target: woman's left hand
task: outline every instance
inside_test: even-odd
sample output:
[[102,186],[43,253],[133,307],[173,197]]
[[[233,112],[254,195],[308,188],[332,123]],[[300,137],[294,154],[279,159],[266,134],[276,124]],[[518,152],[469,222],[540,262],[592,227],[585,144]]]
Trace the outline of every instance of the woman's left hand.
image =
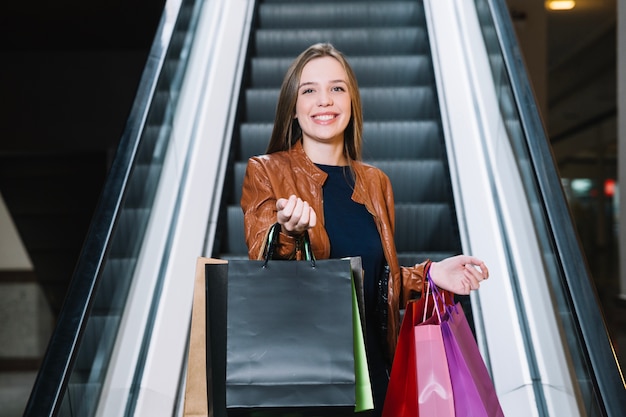
[[463,255],[451,257],[438,262],[432,262],[430,268],[430,275],[433,281],[438,287],[452,292],[456,294],[465,295],[469,294],[471,290],[475,290],[479,288],[481,282],[485,280],[489,277],[489,272],[487,267],[483,261],[475,257]]

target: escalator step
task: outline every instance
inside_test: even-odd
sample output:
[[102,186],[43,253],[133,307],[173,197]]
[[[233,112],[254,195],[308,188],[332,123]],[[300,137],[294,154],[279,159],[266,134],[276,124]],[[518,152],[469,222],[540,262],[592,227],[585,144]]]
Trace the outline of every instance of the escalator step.
[[248,251],[245,241],[244,230],[244,219],[241,207],[238,205],[229,205],[227,208],[227,214],[228,232],[226,249],[226,253],[230,254],[247,255]]
[[[383,86],[421,86],[430,85],[434,82],[431,69],[432,63],[430,58],[426,55],[407,55],[405,56],[363,57],[351,57],[350,62],[360,87]],[[284,75],[289,66],[293,62],[293,58],[256,58],[252,60],[251,81],[251,88],[279,88],[283,80]]]
[[387,120],[428,120],[437,117],[437,109],[433,104],[436,98],[432,85],[426,87],[404,87],[360,88],[363,108],[363,116],[364,120],[376,121]]
[[391,2],[329,3],[314,3],[308,2],[304,3],[280,4],[265,3],[260,6],[259,13],[259,28],[271,27],[276,29],[289,28],[298,29],[334,26],[343,28],[354,27],[415,26],[424,20],[424,11],[422,5],[414,2]]
[[242,193],[242,189],[245,172],[247,166],[247,162],[236,162],[234,168],[234,174],[233,189],[234,201],[238,203],[241,199]]
[[238,161],[247,161],[248,158],[252,156],[265,154],[272,130],[274,124],[269,122],[267,123],[244,123],[240,125],[240,134],[241,140]]
[[427,54],[421,55],[392,56],[376,57],[350,57],[350,62],[358,81],[360,87],[383,86],[432,86],[434,82],[432,71],[432,63],[431,59]]
[[295,57],[310,45],[319,42],[330,42],[347,56],[423,54],[428,50],[428,43],[426,30],[422,28],[408,27],[402,28],[336,29],[309,29],[293,31],[283,30],[257,30],[255,38],[256,56],[267,57],[272,56]]
[[379,159],[390,160],[442,158],[444,154],[440,138],[441,132],[438,123],[434,120],[426,120],[422,121],[402,121],[380,122],[365,122],[363,130],[363,160]]
[[457,246],[458,238],[455,226],[456,222],[450,205],[443,203],[415,203],[413,204],[396,204],[396,226],[395,241],[398,252],[410,251],[449,251]]
[[459,255],[461,250],[432,251],[428,251],[412,252],[406,252],[398,253],[398,260],[400,265],[407,266],[418,264],[426,260],[439,261],[452,256]]
[[443,161],[439,160],[415,160],[401,161],[396,160],[392,161],[372,161],[371,164],[379,168],[386,173],[390,180],[393,188],[395,204],[409,203],[418,201],[421,203],[447,202],[449,190],[445,185],[446,174]]

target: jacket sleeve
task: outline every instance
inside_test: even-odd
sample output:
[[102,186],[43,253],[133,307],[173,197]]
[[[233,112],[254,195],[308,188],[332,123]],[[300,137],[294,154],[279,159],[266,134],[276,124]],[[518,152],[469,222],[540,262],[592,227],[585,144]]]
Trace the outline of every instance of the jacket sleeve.
[[[426,280],[426,275],[432,263],[432,260],[427,260],[422,263],[416,265],[412,267],[401,267],[402,272],[403,290],[403,296],[402,305],[406,305],[409,300],[413,298],[420,298],[417,296],[422,294],[424,290],[424,283]],[[447,290],[439,289],[440,293],[444,294],[444,298],[454,299],[454,293]]]
[[[258,158],[249,158],[243,182],[241,204],[244,216],[244,233],[250,259],[263,259],[270,227],[276,222],[277,216],[276,203],[277,199],[265,166]],[[289,259],[294,256],[296,248],[296,238],[281,232],[279,238],[278,246],[274,250],[274,258],[281,259]]]
[[426,275],[431,263],[430,259],[423,262],[412,267],[401,267],[402,281],[402,295],[401,306],[405,306],[410,299],[415,298],[422,293]]
[[[430,260],[426,260],[425,262],[409,267],[400,266],[401,280],[400,296],[401,298],[399,307],[402,309],[411,298],[415,298],[422,292],[425,279],[426,273],[430,265]],[[393,191],[389,178],[383,173],[382,183],[383,193],[385,197],[386,210],[388,214],[389,222],[392,231],[392,235],[395,234],[395,205]],[[392,242],[388,242],[387,245],[393,245],[395,250],[395,244]]]

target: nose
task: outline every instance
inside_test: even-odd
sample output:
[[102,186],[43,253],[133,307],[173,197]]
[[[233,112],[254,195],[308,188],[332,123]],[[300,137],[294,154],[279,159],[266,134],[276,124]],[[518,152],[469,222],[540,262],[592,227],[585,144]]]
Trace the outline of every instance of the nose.
[[321,91],[319,95],[318,96],[318,106],[329,106],[333,104],[332,98],[330,92],[325,91]]

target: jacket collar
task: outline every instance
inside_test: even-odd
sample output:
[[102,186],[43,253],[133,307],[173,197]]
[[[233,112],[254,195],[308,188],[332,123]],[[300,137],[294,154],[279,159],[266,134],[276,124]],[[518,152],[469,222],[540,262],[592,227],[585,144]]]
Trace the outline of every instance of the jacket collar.
[[[322,187],[327,178],[327,174],[312,162],[305,152],[301,140],[299,140],[293,145],[289,151],[291,158],[294,158],[298,165],[304,168],[313,181]],[[364,165],[359,161],[352,161],[352,168],[355,173],[355,184],[354,191],[352,195],[352,199],[359,204],[364,204],[373,215],[374,211],[368,198],[366,197],[368,194],[365,181],[363,181],[364,175]]]
[[327,174],[313,163],[310,159],[306,154],[303,147],[301,139],[293,145],[289,151],[290,156],[293,160],[297,162],[297,165],[303,167],[307,172],[311,179],[315,182],[321,187],[327,179]]

